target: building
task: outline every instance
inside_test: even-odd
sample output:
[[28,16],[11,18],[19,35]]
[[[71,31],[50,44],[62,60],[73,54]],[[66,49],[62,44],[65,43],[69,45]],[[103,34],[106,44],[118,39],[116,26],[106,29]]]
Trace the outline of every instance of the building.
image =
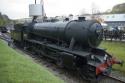
[[125,14],[108,14],[104,15],[100,15],[100,17],[104,22],[108,24],[108,26],[112,27],[113,28],[117,27],[120,28],[125,28]]
[[87,17],[85,18],[89,20],[95,19],[98,20],[103,23],[106,23],[108,27],[114,28],[118,27],[120,29],[124,29],[125,31],[125,14],[98,14],[94,15],[88,14],[83,16]]

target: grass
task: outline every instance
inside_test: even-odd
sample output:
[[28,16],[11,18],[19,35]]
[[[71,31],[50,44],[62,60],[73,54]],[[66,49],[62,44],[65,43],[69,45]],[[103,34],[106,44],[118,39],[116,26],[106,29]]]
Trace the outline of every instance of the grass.
[[[103,41],[100,46],[100,47],[105,48],[107,49],[107,53],[108,52],[120,60],[123,60],[125,62],[125,46],[125,42],[115,42],[107,41]],[[122,67],[118,65],[114,65],[113,68],[113,69],[124,72],[125,74],[125,63],[124,64]]]
[[18,53],[14,50],[13,49],[8,47],[3,40],[0,40],[0,83],[64,83],[64,81],[63,81],[57,77],[55,76],[51,73],[45,68],[40,66],[41,65],[34,63],[36,62],[31,61],[33,60],[27,56],[22,55]]

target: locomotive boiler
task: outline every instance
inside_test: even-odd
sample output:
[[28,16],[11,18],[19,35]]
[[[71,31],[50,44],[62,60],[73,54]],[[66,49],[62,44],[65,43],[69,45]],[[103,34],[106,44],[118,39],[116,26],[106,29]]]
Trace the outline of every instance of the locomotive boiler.
[[70,45],[71,43],[75,45],[75,44],[84,47],[82,48],[87,47],[94,47],[98,46],[102,39],[102,26],[96,21],[72,21],[68,22],[59,22],[51,23],[53,22],[41,23],[35,23],[31,29],[30,30],[31,34],[37,35],[43,37],[45,37],[49,39],[57,42],[61,41],[61,42],[63,41],[68,44]]
[[16,24],[13,31],[11,31],[11,35],[13,40],[14,40],[14,44],[32,52],[38,55],[47,57],[53,60],[57,63],[58,66],[70,69],[78,72],[84,79],[91,80],[97,80],[100,76],[101,75],[109,75],[111,71],[112,67],[112,65],[117,63],[120,64],[121,64],[121,62],[112,57],[112,56],[103,49],[98,48],[98,45],[101,43],[102,39],[102,33],[103,29],[100,23],[96,21],[92,20],[89,21],[85,20],[72,20],[74,21],[50,22],[45,22],[41,23],[33,22],[26,25],[22,24]]

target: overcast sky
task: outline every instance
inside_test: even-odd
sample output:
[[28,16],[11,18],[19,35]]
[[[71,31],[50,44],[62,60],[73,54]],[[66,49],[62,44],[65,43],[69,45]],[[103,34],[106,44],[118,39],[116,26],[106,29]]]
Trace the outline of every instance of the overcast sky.
[[[121,3],[125,3],[125,0],[44,0],[44,5],[45,11],[48,17],[49,16],[54,16],[67,15],[71,14],[76,15],[80,14],[85,11],[86,12],[91,13],[92,5],[92,4],[96,5],[94,6],[101,11],[107,11],[105,10],[110,9],[115,5]],[[0,3],[0,12],[1,12],[8,15],[11,19],[25,18],[29,16],[29,8],[28,10],[29,4],[32,4],[36,1],[34,0],[1,0]],[[37,3],[40,3],[40,0],[37,0]]]

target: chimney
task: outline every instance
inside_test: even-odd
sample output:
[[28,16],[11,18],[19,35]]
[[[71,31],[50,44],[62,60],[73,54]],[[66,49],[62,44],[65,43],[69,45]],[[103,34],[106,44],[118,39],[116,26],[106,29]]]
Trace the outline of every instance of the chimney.
[[78,21],[87,21],[85,19],[87,18],[85,17],[78,17]]

